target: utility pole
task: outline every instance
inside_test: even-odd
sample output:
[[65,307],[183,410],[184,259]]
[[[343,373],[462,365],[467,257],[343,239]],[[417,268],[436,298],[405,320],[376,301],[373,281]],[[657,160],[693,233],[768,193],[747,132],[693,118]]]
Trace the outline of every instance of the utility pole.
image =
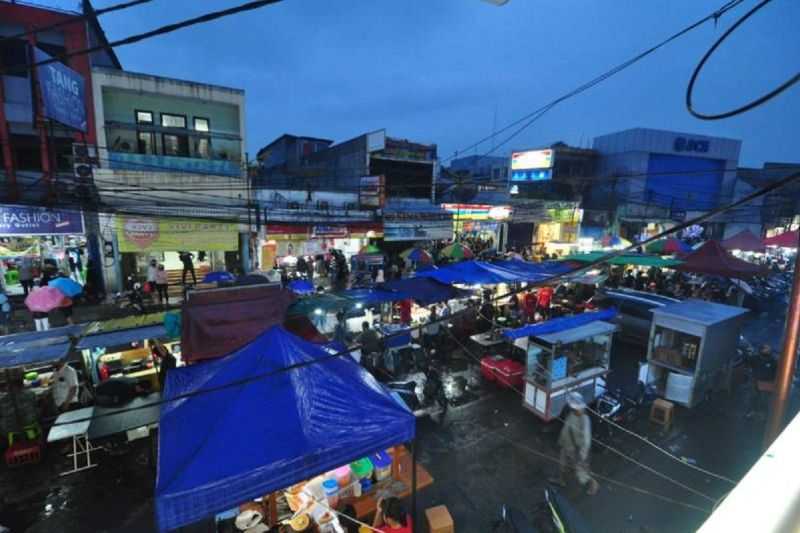
[[786,321],[783,350],[779,361],[772,404],[764,438],[764,449],[768,448],[781,432],[783,428],[788,398],[791,389],[797,354],[798,344],[798,338],[800,334],[800,252],[795,257],[794,275],[792,289]]

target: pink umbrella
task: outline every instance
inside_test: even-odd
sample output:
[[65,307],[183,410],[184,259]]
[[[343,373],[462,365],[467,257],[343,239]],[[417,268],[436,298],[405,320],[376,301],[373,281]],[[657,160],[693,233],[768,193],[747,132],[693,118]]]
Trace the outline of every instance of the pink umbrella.
[[64,296],[62,292],[53,287],[47,286],[35,289],[25,298],[25,304],[30,311],[46,313],[60,307],[68,306],[72,303],[70,299]]

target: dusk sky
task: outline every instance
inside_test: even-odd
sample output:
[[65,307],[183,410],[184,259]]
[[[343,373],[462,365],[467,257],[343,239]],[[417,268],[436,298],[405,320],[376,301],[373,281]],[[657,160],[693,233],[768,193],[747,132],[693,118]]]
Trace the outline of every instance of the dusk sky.
[[[512,0],[502,8],[477,0],[335,1],[327,0],[287,0],[276,5],[117,49],[125,69],[245,89],[249,155],[284,132],[342,140],[383,127],[389,135],[438,144],[442,160],[503,126],[629,58],[723,5],[723,0],[674,0],[658,2],[635,0]],[[497,153],[507,155],[511,149],[545,146],[559,140],[588,147],[593,136],[633,127],[649,127],[742,139],[741,165],[759,165],[765,161],[800,162],[800,87],[796,86],[768,104],[737,118],[708,123],[692,118],[684,108],[685,87],[694,65],[718,36],[757,1],[750,0],[722,18],[717,28],[709,22],[597,87],[557,107]],[[718,111],[739,105],[782,82],[796,71],[800,48],[795,26],[800,17],[800,2],[777,0],[750,19],[719,51],[700,78],[696,101],[702,110]],[[100,18],[110,40],[241,2],[217,1],[157,0],[151,4]],[[74,0],[49,0],[48,4],[73,9]],[[490,143],[463,154],[486,153]],[[111,4],[111,0],[97,0],[96,8]]]

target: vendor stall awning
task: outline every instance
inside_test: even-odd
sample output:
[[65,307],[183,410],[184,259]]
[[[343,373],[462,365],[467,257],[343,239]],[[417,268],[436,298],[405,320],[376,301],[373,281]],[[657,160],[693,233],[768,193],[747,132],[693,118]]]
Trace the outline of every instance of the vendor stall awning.
[[432,269],[417,273],[417,277],[426,277],[431,278],[443,283],[452,284],[489,284],[510,283],[522,281],[519,275],[505,269],[486,262],[472,260],[447,265],[436,269]]
[[716,241],[708,241],[700,248],[686,257],[685,263],[679,266],[677,270],[702,274],[742,279],[749,279],[755,276],[766,275],[767,271],[764,267],[736,258],[727,251]]
[[514,340],[519,338],[535,336],[540,337],[580,327],[593,322],[612,320],[618,312],[614,308],[596,312],[586,312],[571,316],[556,318],[536,324],[531,324],[504,332],[503,335],[508,338]]
[[108,332],[86,336],[81,339],[76,347],[79,349],[90,349],[98,347],[103,347],[116,346],[149,339],[160,339],[168,337],[167,330],[163,324],[147,326],[138,328]]
[[[613,257],[607,261],[608,264],[619,265],[629,265],[664,268],[672,268],[683,263],[682,261],[674,259],[666,259],[659,256],[640,254],[626,254]],[[570,261],[591,263],[601,260],[608,255],[606,252],[598,251],[578,254],[572,254],[564,257],[561,261]]]
[[764,241],[749,230],[744,230],[722,241],[721,240],[721,245],[728,250],[739,250],[749,252],[763,252],[765,249]]
[[456,288],[438,281],[424,277],[416,277],[390,281],[383,284],[383,288],[404,295],[402,299],[411,298],[421,305],[428,305],[449,300],[469,297],[472,293],[468,291]]
[[[158,523],[162,531],[173,529],[236,506],[241,503],[287,487],[396,444],[413,440],[415,433],[415,416],[402,406],[365,370],[348,356],[332,357],[323,347],[301,340],[277,326],[269,329],[250,343],[229,356],[202,364],[178,368],[168,373],[160,420],[158,471],[155,494]],[[191,395],[176,402],[169,399]]]
[[537,263],[527,261],[511,259],[513,260],[492,261],[493,265],[500,267],[517,275],[521,281],[534,282],[544,281],[554,276],[571,271],[570,267],[562,262],[556,261],[552,261]]
[[67,357],[70,347],[70,337],[79,336],[83,326],[73,325],[37,332],[28,332],[4,336],[0,336],[0,368],[9,368],[50,362]]

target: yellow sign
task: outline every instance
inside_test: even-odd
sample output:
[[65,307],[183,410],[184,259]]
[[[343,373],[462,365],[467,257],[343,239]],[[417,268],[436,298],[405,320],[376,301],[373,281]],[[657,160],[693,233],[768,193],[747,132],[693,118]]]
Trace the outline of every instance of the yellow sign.
[[190,219],[119,215],[115,218],[119,252],[175,251],[191,251],[195,250],[212,251],[238,251],[238,225],[234,223],[202,219]]

